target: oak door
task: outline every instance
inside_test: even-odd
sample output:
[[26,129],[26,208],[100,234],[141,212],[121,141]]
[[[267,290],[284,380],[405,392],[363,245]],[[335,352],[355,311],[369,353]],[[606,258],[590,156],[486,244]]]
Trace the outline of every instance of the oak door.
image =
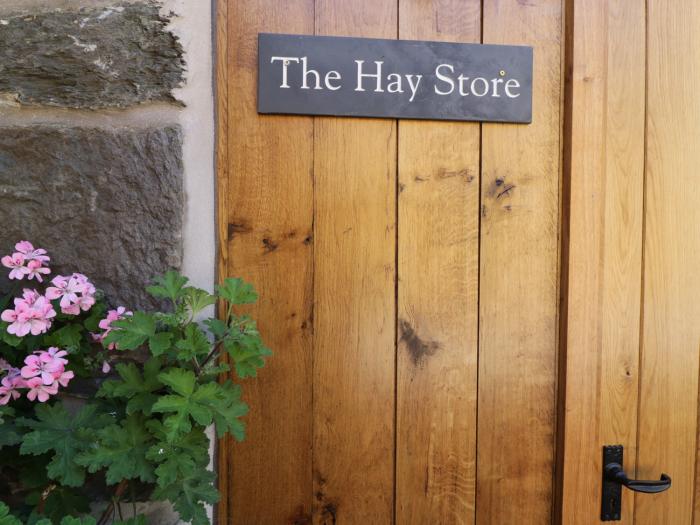
[[655,495],[622,490],[621,522],[630,524],[684,525],[698,522],[700,511],[697,476],[698,386],[700,343],[700,110],[700,4],[694,0],[621,0],[607,1],[578,0],[570,5],[567,45],[572,74],[567,94],[567,171],[570,217],[564,262],[565,274],[564,382],[562,386],[561,450],[562,458],[560,515],[564,524],[598,524],[601,514],[602,446],[623,445],[624,468],[630,478],[658,480],[662,472],[672,477],[671,489]]
[[[220,275],[241,275],[257,286],[262,299],[252,312],[275,355],[257,379],[247,383],[246,398],[251,407],[246,443],[221,443],[219,522],[238,524],[533,524],[550,523],[553,514],[559,309],[564,1],[560,0],[218,0],[219,189]],[[535,51],[532,125],[264,115],[256,114],[257,33],[266,32],[533,45]]]

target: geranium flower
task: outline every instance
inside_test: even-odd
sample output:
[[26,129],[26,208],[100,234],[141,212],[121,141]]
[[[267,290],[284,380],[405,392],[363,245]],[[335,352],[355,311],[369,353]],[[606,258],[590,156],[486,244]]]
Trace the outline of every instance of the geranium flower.
[[15,306],[23,302],[28,306],[32,306],[41,295],[36,291],[32,289],[24,288],[22,298],[15,298],[14,301]]
[[64,350],[55,347],[51,347],[46,350],[46,353],[54,359],[60,362],[64,365],[68,364],[68,360],[63,357],[69,354]]
[[54,300],[60,298],[60,304],[62,313],[69,315],[79,315],[81,310],[88,311],[95,303],[94,295],[96,291],[94,286],[84,274],[75,273],[71,276],[57,276],[52,281],[53,286],[47,288],[46,295],[49,300]]
[[29,331],[29,327],[27,321],[27,315],[28,307],[23,303],[14,309],[7,309],[0,314],[0,319],[10,324],[7,329],[8,333],[16,335],[23,331],[25,336]]
[[67,387],[70,381],[70,380],[74,378],[74,373],[71,371],[63,371],[56,379],[56,380],[61,386],[66,387]]
[[19,386],[16,382],[12,381],[9,377],[4,377],[0,383],[0,405],[7,405],[11,399],[12,400],[19,398],[21,394],[17,389]]
[[43,282],[42,274],[46,275],[50,273],[50,269],[43,266],[41,261],[36,260],[32,260],[27,263],[27,277],[29,281],[35,277],[38,282]]
[[29,269],[25,266],[26,258],[22,253],[17,252],[7,256],[4,256],[1,260],[2,265],[11,269],[9,275],[9,279],[14,279],[21,280],[29,273]]
[[[123,319],[127,316],[133,315],[132,311],[127,311],[125,307],[121,306],[114,310],[109,310],[106,318],[101,320],[98,324],[98,327],[105,331],[101,334],[92,334],[94,341],[102,342],[112,329],[111,324],[115,321]],[[116,346],[115,342],[108,345],[108,350],[114,350]]]
[[78,280],[72,277],[57,276],[52,279],[51,283],[55,286],[46,287],[46,297],[50,300],[61,299],[60,304],[62,308],[68,307],[73,303],[77,301],[78,295],[82,291],[83,287]]
[[15,299],[15,306],[14,310],[9,309],[4,311],[0,314],[0,318],[6,322],[11,323],[7,329],[8,333],[23,337],[28,334],[38,335],[46,332],[51,325],[51,319],[55,317],[56,313],[51,304],[44,296],[38,296],[33,303],[29,303],[24,299]]
[[24,361],[25,365],[21,370],[21,374],[23,378],[28,380],[34,378],[39,377],[44,385],[51,385],[64,371],[63,359],[58,359],[52,356],[47,352],[39,352],[35,354],[27,356]]
[[58,382],[54,382],[50,385],[45,385],[40,377],[35,377],[26,381],[26,385],[29,390],[26,397],[31,401],[38,399],[42,403],[47,401],[51,396],[57,394],[58,390]]
[[121,306],[114,310],[109,310],[107,313],[107,317],[99,322],[98,327],[104,330],[111,330],[111,323],[118,320],[122,319],[126,316],[130,316],[134,314],[130,311],[127,311],[125,307]]
[[[45,333],[51,326],[51,319],[57,315],[51,304],[45,297],[41,296],[25,311],[27,316],[24,325],[28,325],[28,333],[26,326],[22,330],[24,335],[30,333],[33,335],[39,335]],[[19,314],[18,319],[21,325],[22,314]]]
[[84,311],[88,311],[95,303],[95,299],[93,295],[82,294],[78,299],[78,300],[75,304],[80,310]]
[[19,388],[24,388],[25,384],[25,380],[21,377],[21,373],[20,368],[10,367],[7,372],[7,376],[5,377],[14,387]]
[[50,257],[46,255],[46,250],[40,248],[36,250],[33,245],[28,241],[20,241],[15,245],[15,249],[26,257],[27,260],[35,260],[39,261],[43,263],[47,263],[50,261]]

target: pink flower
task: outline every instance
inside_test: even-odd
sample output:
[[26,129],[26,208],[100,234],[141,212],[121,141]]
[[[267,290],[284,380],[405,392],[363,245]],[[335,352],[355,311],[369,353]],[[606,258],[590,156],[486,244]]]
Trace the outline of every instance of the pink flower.
[[70,306],[73,303],[77,301],[78,295],[82,291],[83,287],[78,280],[72,277],[57,276],[53,278],[51,282],[55,286],[46,288],[46,297],[50,300],[61,298],[60,305],[63,308]]
[[8,377],[2,379],[0,386],[0,405],[7,405],[11,399],[12,400],[19,398],[21,394],[17,389],[19,385],[18,385]]
[[76,306],[78,306],[80,310],[84,311],[88,311],[95,303],[95,299],[93,295],[82,294],[78,299]]
[[28,306],[33,306],[38,298],[42,296],[36,291],[31,289],[24,288],[23,295],[21,299],[16,297],[14,300],[15,307],[16,306],[23,302]]
[[[127,316],[133,315],[132,311],[127,311],[125,307],[121,306],[114,310],[108,311],[106,318],[101,320],[98,325],[104,332],[101,334],[92,334],[94,341],[102,342],[112,329],[111,324],[115,321],[123,319]],[[108,350],[114,350],[116,346],[115,342],[108,345]]]
[[102,373],[104,374],[108,374],[111,370],[111,366],[108,361],[104,361],[102,365]]
[[29,280],[36,278],[38,282],[43,282],[42,274],[46,275],[50,273],[50,269],[43,266],[41,261],[35,260],[30,260],[27,265],[27,275]]
[[55,360],[59,361],[64,365],[68,364],[68,360],[63,357],[69,354],[65,350],[61,350],[55,347],[51,347],[47,349],[46,353]]
[[52,347],[46,350],[39,350],[25,358],[25,365],[21,370],[8,365],[5,369],[7,374],[0,383],[0,406],[20,397],[19,389],[28,389],[27,398],[32,401],[38,400],[44,402],[57,393],[60,386],[66,387],[74,377],[74,371],[65,371],[65,366],[69,362],[65,358],[67,352],[58,348]]
[[4,256],[1,260],[2,265],[11,269],[9,275],[9,279],[13,279],[22,280],[29,272],[28,268],[24,264],[27,258],[21,253],[17,252],[12,254],[11,256]]
[[53,395],[57,394],[58,390],[58,382],[54,382],[49,385],[45,385],[40,377],[35,377],[26,381],[26,385],[29,390],[26,397],[32,402],[38,398],[39,402],[45,402]]
[[111,322],[122,319],[126,316],[130,316],[134,314],[130,311],[127,311],[125,307],[121,306],[114,310],[109,310],[107,313],[107,317],[99,322],[99,328],[106,330],[111,330]]
[[21,374],[23,378],[28,380],[34,378],[39,377],[44,385],[50,385],[64,373],[64,368],[63,359],[53,357],[47,352],[39,352],[25,358],[25,365],[21,370]]
[[60,298],[60,304],[62,313],[69,315],[79,315],[81,311],[88,311],[95,303],[94,295],[96,291],[94,285],[90,283],[87,277],[82,274],[74,273],[71,277],[61,276],[57,276],[52,281],[53,286],[47,288],[46,295],[49,300],[54,300]]
[[20,241],[15,245],[15,249],[26,257],[27,260],[34,260],[46,263],[50,261],[50,257],[46,255],[46,250],[42,249],[35,249],[33,245],[28,241]]
[[[7,329],[8,333],[13,334],[17,334],[23,332],[25,336],[28,331],[26,312],[26,304],[21,307],[16,307],[14,310],[10,309],[3,311],[0,315],[1,320],[11,324]],[[27,329],[25,333],[25,328]]]
[[61,386],[66,387],[67,387],[70,381],[74,377],[74,373],[71,371],[66,371],[62,373],[56,378],[56,380]]
[[3,311],[0,317],[5,322],[11,323],[7,329],[8,333],[23,337],[30,333],[33,335],[38,335],[46,332],[51,325],[51,319],[57,315],[50,302],[44,296],[38,296],[31,305],[23,299],[15,299],[15,309]]

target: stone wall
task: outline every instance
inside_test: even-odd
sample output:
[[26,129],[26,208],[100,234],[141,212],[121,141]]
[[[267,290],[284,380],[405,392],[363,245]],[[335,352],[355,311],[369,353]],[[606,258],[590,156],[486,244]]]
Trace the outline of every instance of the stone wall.
[[[16,240],[27,239],[49,250],[57,264],[56,271],[79,271],[89,276],[113,302],[137,309],[155,305],[142,291],[150,278],[170,268],[193,269],[196,284],[211,289],[214,269],[213,120],[211,77],[211,28],[209,0],[167,0],[164,5],[145,0],[4,0],[0,5],[0,224],[0,254],[10,253]],[[196,260],[212,265],[207,270],[191,263]],[[3,273],[0,290],[9,287]]]
[[[196,286],[212,290],[215,268],[214,149],[211,12],[211,0],[165,0],[158,4],[145,0],[0,0],[0,239],[0,256],[11,252],[15,241],[26,238],[51,251],[58,271],[82,271],[107,293],[111,301],[136,309],[154,305],[142,291],[149,278],[170,268],[180,268]],[[149,523],[171,524],[177,521],[165,504],[150,508]],[[9,284],[1,277],[0,290]]]

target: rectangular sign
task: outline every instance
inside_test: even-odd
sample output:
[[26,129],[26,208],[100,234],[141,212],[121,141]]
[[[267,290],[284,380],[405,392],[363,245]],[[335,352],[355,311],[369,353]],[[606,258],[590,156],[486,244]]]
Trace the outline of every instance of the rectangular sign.
[[529,46],[492,45],[337,37],[291,35],[260,33],[259,38],[258,113],[321,115],[531,123],[533,52]]

